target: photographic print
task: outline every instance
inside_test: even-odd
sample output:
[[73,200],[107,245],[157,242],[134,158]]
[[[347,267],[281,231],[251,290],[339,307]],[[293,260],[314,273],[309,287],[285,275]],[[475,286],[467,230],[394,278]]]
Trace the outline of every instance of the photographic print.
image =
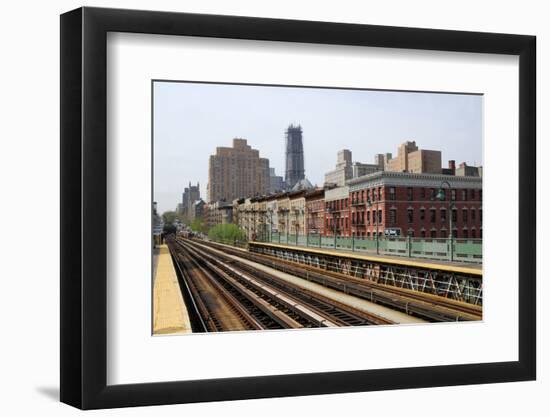
[[152,81],[153,158],[152,305],[153,335],[259,330],[301,329],[330,327],[452,323],[482,321],[483,297],[483,185],[483,96],[479,94],[380,90],[157,80]]

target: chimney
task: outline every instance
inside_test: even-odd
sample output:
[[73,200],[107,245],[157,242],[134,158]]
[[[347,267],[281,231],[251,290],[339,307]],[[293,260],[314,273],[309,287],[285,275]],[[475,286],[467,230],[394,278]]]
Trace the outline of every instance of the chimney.
[[451,172],[451,175],[455,175],[456,173],[456,165],[455,160],[449,160],[448,163],[448,167]]

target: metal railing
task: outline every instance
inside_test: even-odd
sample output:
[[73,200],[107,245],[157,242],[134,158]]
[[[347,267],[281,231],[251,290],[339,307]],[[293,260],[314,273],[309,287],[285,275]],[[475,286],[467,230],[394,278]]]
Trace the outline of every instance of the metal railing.
[[363,252],[384,255],[400,256],[412,258],[421,258],[459,262],[482,263],[482,239],[436,238],[390,237],[383,236],[378,239],[375,237],[369,238],[322,236],[318,234],[302,235],[278,233],[274,232],[270,238],[256,240],[289,245],[323,248],[337,249],[356,252]]

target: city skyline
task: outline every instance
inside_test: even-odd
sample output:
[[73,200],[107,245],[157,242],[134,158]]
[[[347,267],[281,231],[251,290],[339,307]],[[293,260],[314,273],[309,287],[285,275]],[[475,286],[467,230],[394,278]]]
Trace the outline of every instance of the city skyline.
[[423,149],[442,150],[442,162],[445,167],[449,159],[478,165],[482,165],[482,96],[476,95],[399,92],[389,91],[356,90],[161,82],[154,82],[154,198],[161,212],[175,209],[188,182],[200,183],[200,194],[204,198],[208,181],[208,159],[219,146],[229,146],[235,137],[245,138],[253,148],[260,150],[260,157],[269,159],[269,166],[276,169],[276,175],[285,176],[285,131],[290,123],[301,124],[303,131],[305,175],[314,185],[323,185],[325,173],[334,168],[337,151],[344,149],[352,150],[354,162],[373,163],[375,154],[391,152],[394,156],[400,143],[412,139]]

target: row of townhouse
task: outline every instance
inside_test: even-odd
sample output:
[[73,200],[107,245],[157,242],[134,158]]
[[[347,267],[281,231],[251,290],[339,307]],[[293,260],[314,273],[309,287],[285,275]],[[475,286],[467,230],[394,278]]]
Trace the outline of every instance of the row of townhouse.
[[421,174],[381,171],[346,181],[346,186],[281,193],[266,196],[234,200],[231,204],[220,202],[210,217],[213,224],[232,222],[239,225],[246,233],[249,240],[268,239],[275,233],[286,235],[312,235],[370,238],[378,236],[407,236],[423,238],[447,238],[451,233],[454,238],[482,238],[482,177],[462,177],[436,174]]

